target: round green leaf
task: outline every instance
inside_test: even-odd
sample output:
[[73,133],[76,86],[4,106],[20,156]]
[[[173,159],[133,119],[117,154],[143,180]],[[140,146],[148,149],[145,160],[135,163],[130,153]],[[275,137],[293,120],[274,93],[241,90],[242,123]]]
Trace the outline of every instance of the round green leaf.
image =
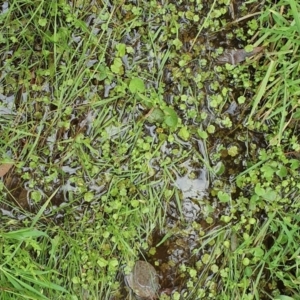
[[164,120],[165,115],[164,114],[162,110],[158,108],[154,108],[152,112],[148,117],[147,120],[151,123],[162,123]]
[[145,90],[145,86],[143,80],[139,78],[133,77],[135,78],[132,78],[129,84],[129,88],[130,92],[134,93],[139,92],[143,93]]
[[213,168],[216,175],[222,175],[225,171],[225,164],[224,166],[223,161],[222,163],[221,161],[217,163],[214,167],[215,168]]
[[222,191],[219,191],[218,193],[218,197],[220,201],[220,202],[224,203],[229,202],[230,198],[230,195]]
[[170,108],[171,107],[167,107],[165,108],[164,109],[165,117],[164,121],[167,126],[172,127],[176,127],[178,123],[178,118],[177,114],[174,109]]
[[178,135],[179,137],[186,141],[189,139],[190,135],[190,134],[186,126],[183,127],[179,130]]

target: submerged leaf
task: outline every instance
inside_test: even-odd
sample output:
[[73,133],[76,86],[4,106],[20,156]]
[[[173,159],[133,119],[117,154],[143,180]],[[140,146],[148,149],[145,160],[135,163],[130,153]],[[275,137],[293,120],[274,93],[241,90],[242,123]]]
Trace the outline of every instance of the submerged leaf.
[[147,120],[151,123],[157,123],[155,122],[162,123],[164,120],[165,114],[163,112],[160,108],[154,108],[151,113],[148,117]]
[[243,61],[248,57],[250,57],[260,52],[265,48],[261,47],[256,47],[251,51],[246,51],[249,49],[229,49],[225,50],[223,54],[217,58],[217,63],[221,64],[225,64],[227,63],[233,65],[235,65]]
[[12,163],[5,163],[1,165],[0,166],[0,177],[2,177],[10,170],[13,165]]

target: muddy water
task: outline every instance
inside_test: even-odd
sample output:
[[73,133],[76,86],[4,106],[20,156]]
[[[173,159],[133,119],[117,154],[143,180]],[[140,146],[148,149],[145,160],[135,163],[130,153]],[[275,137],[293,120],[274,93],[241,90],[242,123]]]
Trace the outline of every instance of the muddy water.
[[[219,238],[217,232],[221,226],[226,228],[226,224],[220,222],[220,217],[229,210],[214,197],[215,181],[222,181],[222,186],[230,186],[235,176],[243,171],[251,157],[257,153],[249,151],[249,142],[242,137],[248,136],[252,143],[256,145],[257,149],[266,147],[264,138],[260,133],[246,131],[242,126],[244,110],[243,112],[234,100],[231,104],[226,104],[222,112],[228,115],[234,125],[232,129],[218,128],[214,135],[209,136],[207,143],[209,165],[215,167],[221,160],[226,170],[221,177],[213,175],[205,165],[201,164],[195,167],[195,161],[188,159],[182,162],[177,168],[184,169],[183,175],[174,170],[174,184],[179,192],[179,199],[174,197],[168,204],[166,226],[164,230],[154,232],[152,238],[152,247],[155,247],[155,254],[143,253],[142,258],[156,266],[157,271],[160,275],[161,291],[166,291],[170,294],[177,292],[181,295],[181,299],[196,299],[197,297],[189,292],[186,285],[190,279],[182,269],[182,265],[186,268],[197,269],[199,274],[207,277],[206,281],[199,280],[201,287],[205,290],[210,290],[209,281],[214,278],[213,272],[209,272],[202,260],[204,254],[210,253],[217,264],[222,265],[222,254],[212,246],[203,244],[202,236],[216,233],[215,238]],[[198,37],[200,43],[204,43],[207,49],[213,50],[220,46],[231,49],[243,47],[244,42],[234,38],[227,40],[223,38],[236,26],[233,22],[241,16],[239,9],[241,2],[234,0],[226,18],[233,24],[220,33]],[[196,152],[205,158],[201,139],[187,145],[192,154]],[[231,239],[234,251],[236,235],[228,228],[220,238],[222,240]],[[192,30],[188,33],[183,32],[187,52],[196,32]],[[228,153],[228,149],[232,146],[237,146],[239,154],[233,158]],[[208,106],[201,108],[208,112],[210,120],[215,120],[215,115]],[[243,94],[243,90],[233,88],[232,94],[239,95]],[[214,154],[218,153],[222,144],[220,161],[213,158]],[[232,199],[239,194],[239,190],[231,190]],[[253,12],[257,11],[258,7],[254,5],[248,9]],[[170,85],[168,70],[165,74],[165,79]],[[172,103],[173,96],[169,94],[167,98]],[[216,293],[217,288],[211,288],[211,294]],[[214,94],[208,87],[206,94]],[[172,86],[168,86],[168,93],[172,90]],[[173,233],[168,237],[169,232]],[[211,65],[212,70],[215,65]]]

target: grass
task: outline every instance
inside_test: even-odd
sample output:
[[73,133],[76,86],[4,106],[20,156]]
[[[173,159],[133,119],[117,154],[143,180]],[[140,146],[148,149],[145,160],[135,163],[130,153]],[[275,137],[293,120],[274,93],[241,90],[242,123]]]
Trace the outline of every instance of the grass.
[[[14,0],[0,14],[1,71],[0,80],[0,165],[13,161],[14,165],[0,183],[1,226],[0,291],[2,299],[127,299],[122,277],[138,258],[145,257],[165,274],[172,274],[172,281],[181,283],[171,287],[172,295],[160,295],[161,299],[257,299],[299,300],[299,216],[299,144],[297,135],[299,110],[297,97],[299,93],[299,4],[293,0],[266,5],[261,12],[250,11],[250,6],[242,5],[236,21],[228,22],[229,2],[212,0],[209,5],[196,2],[179,5],[171,3],[160,5],[155,1],[126,2],[84,1],[65,2]],[[219,40],[219,33],[225,34],[228,48],[234,48],[237,39],[244,48],[248,44],[265,47],[264,56],[251,58],[237,66],[215,64],[215,60],[224,50]],[[208,188],[190,200],[194,207],[187,206],[183,193],[176,185],[176,178],[183,177],[195,186],[202,181],[200,174],[206,174]],[[155,240],[155,232],[159,232],[159,241]],[[161,256],[160,247],[166,250]]]
[[[263,42],[267,45],[270,44],[272,49],[268,55],[269,60],[268,65],[268,70],[261,84],[258,88],[258,93],[253,103],[252,110],[247,121],[251,121],[253,113],[256,112],[256,117],[262,119],[262,124],[266,121],[277,122],[278,126],[277,133],[273,137],[272,143],[279,145],[289,124],[292,120],[297,119],[298,105],[296,98],[297,94],[298,79],[296,74],[299,66],[298,58],[298,45],[297,41],[299,33],[299,19],[294,17],[297,15],[297,4],[294,0],[289,3],[282,2],[283,6],[289,13],[280,13],[277,5],[268,9],[261,17],[262,22],[267,19],[267,12],[271,13],[272,21],[268,27],[262,29],[262,35],[259,42]],[[264,103],[257,112],[257,107],[260,102]],[[288,19],[291,13],[292,19]]]

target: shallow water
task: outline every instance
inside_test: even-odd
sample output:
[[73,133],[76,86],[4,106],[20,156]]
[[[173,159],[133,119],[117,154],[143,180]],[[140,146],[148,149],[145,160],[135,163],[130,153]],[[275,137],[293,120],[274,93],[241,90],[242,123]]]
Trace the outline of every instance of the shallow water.
[[[188,290],[187,283],[190,279],[182,267],[195,269],[206,278],[203,288],[209,290],[214,273],[206,269],[206,265],[200,263],[204,255],[210,253],[218,266],[222,264],[222,255],[215,248],[215,244],[204,243],[201,237],[206,234],[218,239],[219,228],[227,226],[220,221],[221,216],[231,210],[229,205],[220,203],[215,195],[217,190],[227,190],[234,198],[239,192],[232,184],[234,177],[245,169],[247,161],[257,153],[249,148],[249,140],[259,148],[265,147],[264,138],[261,134],[249,131],[242,126],[244,112],[248,108],[237,104],[236,98],[244,93],[244,89],[232,86],[229,78],[210,77],[218,63],[213,56],[219,46],[230,49],[234,47],[242,48],[246,43],[236,37],[226,38],[241,25],[232,23],[221,31],[211,32],[208,27],[197,39],[193,47],[198,51],[197,58],[191,49],[191,44],[197,35],[197,28],[179,29],[178,33],[183,42],[182,51],[178,57],[168,57],[166,53],[174,45],[168,46],[167,42],[154,52],[143,40],[143,36],[135,28],[128,33],[124,33],[123,42],[133,48],[134,57],[125,54],[122,58],[125,71],[135,68],[137,62],[150,73],[156,68],[153,76],[159,73],[146,88],[160,89],[161,81],[164,86],[163,98],[166,103],[174,107],[186,126],[195,132],[199,128],[214,124],[216,128],[215,133],[209,135],[206,141],[192,137],[188,142],[176,137],[173,143],[162,142],[160,149],[162,157],[154,157],[149,161],[152,171],[149,177],[160,184],[164,158],[176,161],[174,169],[168,169],[173,179],[172,184],[178,193],[161,205],[166,211],[165,228],[153,232],[151,246],[157,249],[153,256],[144,250],[141,259],[146,258],[159,272],[161,290],[180,293],[183,299],[188,299],[185,294]],[[35,175],[35,168],[40,167],[43,175],[36,179],[36,183],[33,187],[30,180],[19,174],[9,173],[5,176],[4,183],[8,194],[6,204],[1,206],[2,214],[19,220],[25,217],[24,210],[36,213],[40,207],[58,187],[58,191],[51,200],[51,205],[45,212],[45,216],[58,223],[63,221],[68,206],[77,205],[75,219],[80,219],[88,209],[92,210],[93,202],[87,204],[82,198],[76,199],[76,192],[84,185],[88,191],[93,191],[95,199],[99,199],[109,191],[112,176],[121,170],[127,171],[132,149],[128,146],[134,140],[122,141],[123,133],[130,129],[135,133],[136,126],[133,120],[142,120],[150,109],[142,105],[137,105],[129,111],[127,103],[114,90],[117,85],[115,81],[106,83],[100,75],[93,80],[88,94],[79,96],[72,105],[72,110],[61,119],[70,125],[56,128],[50,113],[59,109],[55,102],[46,107],[40,105],[37,100],[32,100],[33,113],[41,113],[41,118],[50,125],[42,130],[39,148],[48,150],[40,153],[45,162],[51,161],[53,169],[51,173],[42,166],[23,167],[22,172]],[[87,176],[80,163],[75,163],[69,155],[67,146],[71,139],[88,138],[93,135],[92,146],[106,145],[92,152],[90,157],[98,163],[94,176]],[[21,114],[17,110],[25,106],[28,100],[40,94],[28,95],[21,85],[17,93],[0,94],[0,100],[4,104],[0,111],[0,117],[16,118],[16,115],[24,121],[31,121],[27,114]],[[216,111],[211,105],[212,98],[226,83],[232,88],[231,97],[220,111]],[[151,137],[154,145],[160,141],[162,128],[145,120],[141,134]],[[102,107],[94,111],[89,111],[87,99],[92,99],[99,96],[98,101],[111,106],[111,111],[105,115],[101,115]],[[226,15],[226,22],[232,22],[242,16],[239,9],[243,1],[234,1]],[[99,34],[101,22],[95,14],[86,19],[87,26],[93,26],[94,34]],[[208,80],[200,87],[191,79],[201,73],[207,73]],[[45,82],[41,93],[47,95],[54,101],[55,96],[49,83]],[[40,190],[43,200],[36,204],[30,195],[33,190]],[[180,67],[178,61],[183,54],[192,56],[187,65]],[[227,115],[234,126],[228,128],[217,121]],[[100,61],[97,57],[91,56],[86,67],[92,69]],[[106,167],[105,152],[113,153],[111,160],[107,165],[114,165],[115,170]],[[93,124],[96,120],[105,129],[93,134]],[[222,162],[225,172],[219,176],[212,172]],[[30,149],[31,140],[20,140],[20,148]],[[190,1],[183,1],[179,9],[185,12],[189,10]],[[161,24],[159,19],[156,24],[150,24],[148,29],[156,32]],[[231,146],[237,146],[238,154],[233,157],[228,154]],[[229,227],[220,239],[230,238],[234,235]],[[179,85],[176,76],[183,77],[187,76],[187,81]],[[204,2],[203,16],[209,12],[210,6]],[[125,18],[132,18],[131,12],[121,11]],[[180,102],[181,95],[187,95],[192,99]],[[82,155],[90,150],[83,145],[78,151],[82,151]],[[204,121],[198,116],[203,112],[207,113],[207,117]],[[82,182],[76,182],[72,180],[75,175],[82,178]],[[214,88],[212,78],[220,83],[220,87]],[[73,42],[79,45],[81,38],[74,36]],[[191,110],[196,110],[197,116],[192,117],[188,114]],[[115,41],[109,41],[107,46],[113,48]],[[206,60],[206,65],[200,66],[200,59]],[[174,154],[174,149],[188,154]],[[108,54],[105,60],[110,62],[111,58]],[[52,185],[46,185],[48,178]],[[184,73],[188,67],[190,73]],[[114,92],[114,101],[110,100]],[[188,21],[183,18],[182,24]]]

